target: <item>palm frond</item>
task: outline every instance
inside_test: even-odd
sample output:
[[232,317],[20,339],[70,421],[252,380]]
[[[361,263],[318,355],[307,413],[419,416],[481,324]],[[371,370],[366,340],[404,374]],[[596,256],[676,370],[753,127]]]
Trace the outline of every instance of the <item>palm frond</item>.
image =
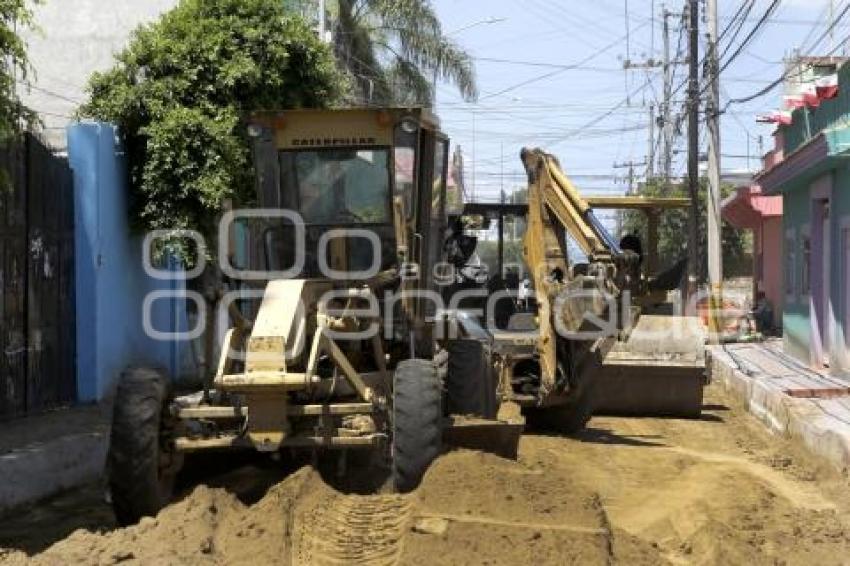
[[415,29],[429,35],[442,36],[441,24],[429,2],[422,0],[366,0],[368,11],[377,16],[386,27],[410,31]]
[[418,33],[402,34],[399,38],[402,56],[421,69],[431,72],[455,85],[465,100],[475,100],[478,94],[473,61],[469,55],[455,43],[443,36],[435,36]]
[[387,75],[393,94],[393,102],[406,106],[424,106],[432,104],[434,96],[432,82],[428,80],[416,66],[398,56],[393,64],[387,69]]
[[339,16],[336,38],[336,51],[339,62],[352,76],[363,96],[373,101],[408,103],[413,100],[420,104],[434,99],[429,77],[441,78],[455,85],[465,100],[475,100],[478,92],[472,59],[459,45],[443,35],[441,24],[428,0],[339,0]]

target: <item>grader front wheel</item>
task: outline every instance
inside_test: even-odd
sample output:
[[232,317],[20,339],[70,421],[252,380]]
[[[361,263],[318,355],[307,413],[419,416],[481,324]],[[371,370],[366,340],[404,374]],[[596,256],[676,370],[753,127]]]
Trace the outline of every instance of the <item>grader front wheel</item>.
[[118,523],[125,526],[135,523],[144,516],[154,516],[171,500],[179,457],[173,450],[168,437],[167,419],[168,383],[166,377],[157,370],[136,367],[127,369],[122,375],[118,385],[115,401],[108,459],[109,479],[113,507]]
[[399,363],[394,374],[393,404],[392,467],[393,484],[398,492],[409,492],[417,487],[429,465],[442,451],[442,386],[436,365],[432,360],[410,359]]

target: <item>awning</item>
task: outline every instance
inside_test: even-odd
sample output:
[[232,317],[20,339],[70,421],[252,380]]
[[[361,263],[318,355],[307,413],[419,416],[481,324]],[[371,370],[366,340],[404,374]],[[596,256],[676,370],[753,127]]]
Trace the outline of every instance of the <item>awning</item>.
[[783,211],[782,196],[767,196],[763,194],[760,185],[751,185],[738,188],[736,192],[725,199],[721,204],[721,211],[723,219],[738,228],[756,229],[761,224],[764,218],[781,216]]

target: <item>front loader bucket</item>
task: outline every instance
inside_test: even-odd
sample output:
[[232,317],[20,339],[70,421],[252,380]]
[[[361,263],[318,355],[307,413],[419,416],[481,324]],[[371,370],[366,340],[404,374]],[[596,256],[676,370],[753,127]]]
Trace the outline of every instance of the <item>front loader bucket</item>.
[[705,342],[705,330],[697,317],[655,316],[643,315],[624,342],[618,342],[603,360],[601,372],[597,375],[595,409],[596,414],[698,418],[701,413],[704,387],[706,383],[704,346]]

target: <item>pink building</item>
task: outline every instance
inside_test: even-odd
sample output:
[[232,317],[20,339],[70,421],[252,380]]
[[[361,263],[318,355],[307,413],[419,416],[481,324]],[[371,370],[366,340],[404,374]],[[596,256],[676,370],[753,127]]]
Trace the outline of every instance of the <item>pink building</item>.
[[[783,205],[781,196],[765,196],[758,185],[742,186],[722,202],[722,218],[737,228],[753,230],[753,296],[755,300],[761,292],[772,307],[774,315],[773,323],[778,327],[782,325],[783,292],[782,243]],[[765,160],[770,159],[769,153]]]

